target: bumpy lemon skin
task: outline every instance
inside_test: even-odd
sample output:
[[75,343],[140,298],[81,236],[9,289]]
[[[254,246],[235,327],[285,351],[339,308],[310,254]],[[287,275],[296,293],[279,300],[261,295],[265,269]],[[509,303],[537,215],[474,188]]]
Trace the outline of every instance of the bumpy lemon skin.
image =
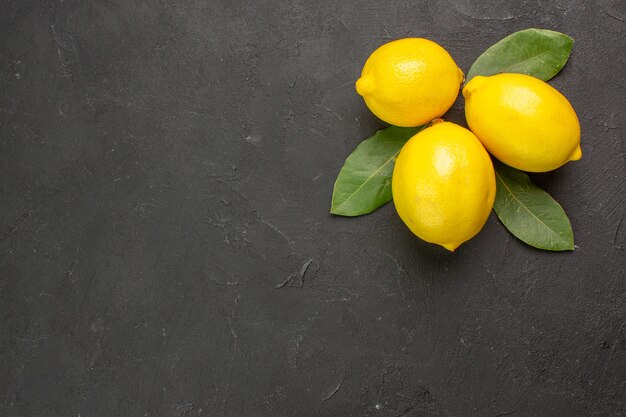
[[465,128],[449,122],[441,122],[428,127],[411,138],[403,147],[397,159],[392,178],[392,191],[395,208],[403,221],[413,233],[423,240],[440,245],[451,251],[455,250],[459,245],[475,236],[483,227],[493,206],[496,188],[494,169],[489,155],[474,134]]
[[460,86],[464,79],[463,74],[447,51],[435,42],[421,38],[405,38],[384,44],[372,53],[365,63],[361,76],[356,83],[356,91],[363,97],[368,108],[378,117],[389,124],[406,127],[423,125],[442,115],[451,107],[459,93]]
[[581,131],[579,121],[573,108],[569,102],[560,92],[541,80],[527,75],[505,73],[488,77],[476,76],[462,89],[465,100],[465,114],[468,125],[491,154],[504,163],[518,169],[531,172],[544,172],[556,169],[568,162],[580,159],[582,155],[580,144]]

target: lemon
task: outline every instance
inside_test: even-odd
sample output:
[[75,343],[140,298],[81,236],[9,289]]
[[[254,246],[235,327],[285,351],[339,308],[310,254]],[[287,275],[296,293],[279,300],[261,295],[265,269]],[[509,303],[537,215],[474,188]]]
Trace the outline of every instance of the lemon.
[[543,172],[556,169],[567,162],[580,159],[582,155],[580,144],[580,125],[575,112],[567,99],[559,92],[548,84],[536,78],[521,74],[499,74],[490,77],[476,76],[464,87],[463,92],[466,101],[465,108],[466,119],[470,128],[491,154],[504,163],[518,169],[533,172]]
[[441,245],[453,252],[459,245],[475,236],[484,226],[494,202],[496,186],[494,169],[490,157],[480,142],[472,132],[453,123],[441,121],[423,130],[411,138],[403,147],[396,161],[392,179],[392,190],[394,203],[398,214],[411,231],[423,240]]
[[464,78],[463,74],[447,51],[436,43],[422,38],[406,38],[387,43],[376,49],[366,61],[361,76],[356,83],[356,91],[363,97],[368,108],[378,117],[389,124],[406,127],[423,125],[442,115],[451,107],[459,93],[460,86]]

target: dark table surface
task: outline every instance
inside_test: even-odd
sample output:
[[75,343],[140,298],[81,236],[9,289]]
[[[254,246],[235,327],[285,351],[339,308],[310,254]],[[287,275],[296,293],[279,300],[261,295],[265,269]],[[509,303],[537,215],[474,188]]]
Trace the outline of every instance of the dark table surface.
[[[626,8],[623,1],[363,1],[232,1],[168,0],[66,1],[5,0],[0,18],[0,416],[387,416],[626,416],[625,189]],[[532,177],[563,205],[572,222],[577,249],[568,253],[547,253],[530,248],[509,235],[493,214],[481,234],[452,254],[412,236],[389,205],[371,215],[353,219],[328,215],[333,182],[346,156],[359,142],[384,124],[369,113],[353,86],[367,55],[387,40],[410,36],[428,37],[446,47],[465,72],[482,51],[509,33],[531,26],[559,30],[576,39],[569,65],[551,82],[571,100],[582,122],[584,158],[557,171]],[[461,98],[445,118],[464,124]],[[279,288],[293,273],[299,276]]]

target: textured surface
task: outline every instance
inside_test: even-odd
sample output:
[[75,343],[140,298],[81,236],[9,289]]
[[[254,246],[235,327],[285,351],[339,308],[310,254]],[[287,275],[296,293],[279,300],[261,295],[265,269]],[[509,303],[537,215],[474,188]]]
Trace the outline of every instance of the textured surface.
[[[504,416],[624,416],[626,404],[624,145],[626,8],[621,0],[532,2],[409,1],[317,2],[161,0],[63,1],[7,0],[0,16],[0,409],[1,416]],[[345,158],[358,142],[382,126],[367,110],[352,86],[368,54],[387,39],[423,35],[444,45],[465,71],[483,50],[512,31],[538,26],[565,32],[576,40],[569,64],[553,81],[578,110],[583,130],[583,159],[556,172],[532,177],[564,206],[572,222],[578,249],[560,255],[536,251],[513,239],[492,215],[482,233],[455,253],[419,241],[404,227],[390,205],[362,219],[335,218],[328,214],[332,184]],[[448,120],[463,122],[461,99],[449,113]]]

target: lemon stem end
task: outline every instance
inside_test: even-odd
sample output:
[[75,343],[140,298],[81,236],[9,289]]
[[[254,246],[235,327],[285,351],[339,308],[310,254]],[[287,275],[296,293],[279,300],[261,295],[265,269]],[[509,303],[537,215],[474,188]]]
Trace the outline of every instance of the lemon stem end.
[[471,94],[483,84],[487,79],[487,77],[481,76],[475,76],[466,84],[462,91],[463,96],[467,99],[471,96]]

